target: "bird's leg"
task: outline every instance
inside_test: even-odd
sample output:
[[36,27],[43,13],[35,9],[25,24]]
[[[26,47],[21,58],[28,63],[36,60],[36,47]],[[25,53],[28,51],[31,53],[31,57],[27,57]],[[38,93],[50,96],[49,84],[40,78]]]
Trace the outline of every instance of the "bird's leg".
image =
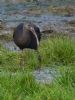
[[23,50],[21,50],[20,61],[20,66],[23,70],[24,68],[24,61],[23,54]]
[[39,62],[38,64],[38,68],[40,71],[41,67],[41,57],[39,51],[37,50],[38,62]]

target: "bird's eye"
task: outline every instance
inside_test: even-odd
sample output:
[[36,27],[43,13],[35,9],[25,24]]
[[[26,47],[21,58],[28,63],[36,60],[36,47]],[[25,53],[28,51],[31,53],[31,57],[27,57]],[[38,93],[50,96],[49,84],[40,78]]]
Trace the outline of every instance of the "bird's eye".
[[31,30],[33,30],[33,28],[31,26]]

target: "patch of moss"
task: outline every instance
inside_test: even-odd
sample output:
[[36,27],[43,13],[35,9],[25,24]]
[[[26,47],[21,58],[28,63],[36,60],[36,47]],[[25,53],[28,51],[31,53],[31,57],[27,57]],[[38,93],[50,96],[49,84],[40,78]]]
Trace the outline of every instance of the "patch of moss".
[[75,20],[72,20],[68,22],[69,25],[74,26],[75,26]]
[[32,14],[39,15],[45,11],[43,9],[32,7],[34,8],[30,8],[28,11],[29,14]]
[[13,38],[12,39],[13,35],[14,34],[2,34],[4,35],[0,35],[0,40],[2,40],[11,41]]
[[52,12],[58,14],[65,15],[66,16],[70,16],[74,14],[75,12],[75,7],[73,6],[68,6],[56,7],[50,7],[52,6],[48,7],[48,12]]

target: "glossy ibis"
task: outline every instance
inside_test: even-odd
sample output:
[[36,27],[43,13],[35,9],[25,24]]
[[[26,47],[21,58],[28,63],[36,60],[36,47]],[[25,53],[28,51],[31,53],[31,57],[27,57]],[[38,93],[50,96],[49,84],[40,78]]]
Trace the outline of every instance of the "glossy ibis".
[[[13,35],[13,39],[16,45],[23,51],[23,49],[27,48],[36,50],[38,54],[38,48],[41,37],[41,35],[39,27],[32,23],[24,24],[26,23],[22,23],[18,25],[15,29]],[[39,53],[38,56],[39,62],[41,60],[40,57]]]

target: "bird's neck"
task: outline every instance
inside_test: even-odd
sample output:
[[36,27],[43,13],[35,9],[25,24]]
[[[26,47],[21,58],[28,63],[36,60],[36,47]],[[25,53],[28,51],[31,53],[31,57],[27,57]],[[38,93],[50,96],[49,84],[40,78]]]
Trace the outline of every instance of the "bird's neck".
[[33,31],[31,31],[35,37],[37,42],[37,46],[39,46],[39,41],[36,33],[35,30]]
[[[37,46],[39,46],[39,41],[36,33],[35,30],[31,30],[30,28],[30,30],[35,37],[37,42]],[[28,29],[29,31],[28,24],[27,27],[24,23],[23,30],[24,32],[24,28]]]

